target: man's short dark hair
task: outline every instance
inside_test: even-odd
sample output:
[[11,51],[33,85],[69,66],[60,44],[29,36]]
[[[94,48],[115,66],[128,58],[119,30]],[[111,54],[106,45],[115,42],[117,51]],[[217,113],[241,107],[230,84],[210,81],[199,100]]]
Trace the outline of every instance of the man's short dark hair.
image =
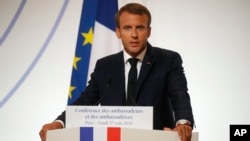
[[146,14],[148,18],[148,26],[150,26],[151,22],[151,15],[148,9],[144,6],[140,4],[136,3],[129,3],[127,4],[119,9],[120,10],[116,13],[115,17],[116,27],[120,28],[118,27],[120,27],[120,23],[119,19],[122,13],[125,12],[126,12],[137,15],[141,15]]

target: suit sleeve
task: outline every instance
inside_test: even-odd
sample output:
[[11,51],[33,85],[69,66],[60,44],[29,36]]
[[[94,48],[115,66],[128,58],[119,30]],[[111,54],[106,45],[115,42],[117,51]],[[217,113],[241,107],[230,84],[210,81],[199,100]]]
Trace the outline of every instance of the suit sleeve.
[[172,58],[170,66],[170,71],[168,77],[168,82],[169,80],[168,87],[168,91],[173,108],[175,116],[175,121],[177,121],[181,119],[184,119],[190,121],[193,125],[194,121],[192,111],[191,103],[190,101],[190,97],[188,93],[187,82],[186,77],[184,73],[184,69],[182,65],[182,60],[181,56],[177,53]]

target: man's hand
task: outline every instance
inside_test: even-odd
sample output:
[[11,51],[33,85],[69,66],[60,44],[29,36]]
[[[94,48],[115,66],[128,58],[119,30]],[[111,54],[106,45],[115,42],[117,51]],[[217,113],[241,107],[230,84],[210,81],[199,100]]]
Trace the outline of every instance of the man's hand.
[[192,127],[191,129],[190,125],[182,124],[177,125],[174,129],[172,129],[165,127],[164,130],[167,131],[177,131],[179,136],[181,140],[182,141],[191,141],[192,133]]
[[41,140],[42,141],[46,141],[46,135],[48,130],[58,129],[63,128],[63,125],[59,122],[55,122],[57,121],[47,124],[43,125],[43,126],[39,133]]

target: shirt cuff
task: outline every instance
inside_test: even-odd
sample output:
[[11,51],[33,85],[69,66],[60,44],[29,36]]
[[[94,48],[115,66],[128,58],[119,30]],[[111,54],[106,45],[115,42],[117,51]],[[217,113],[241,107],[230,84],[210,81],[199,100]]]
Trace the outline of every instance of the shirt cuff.
[[176,126],[182,124],[187,124],[191,125],[191,122],[187,120],[183,119],[181,119],[176,122]]
[[54,122],[58,122],[61,123],[61,124],[64,129],[65,126],[63,121],[59,120],[55,120]]

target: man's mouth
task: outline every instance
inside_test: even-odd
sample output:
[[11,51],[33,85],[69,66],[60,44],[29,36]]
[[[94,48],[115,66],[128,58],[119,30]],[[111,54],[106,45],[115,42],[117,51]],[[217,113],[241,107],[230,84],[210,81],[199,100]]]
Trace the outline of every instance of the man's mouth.
[[135,47],[139,45],[139,42],[130,42],[130,45],[133,47]]

